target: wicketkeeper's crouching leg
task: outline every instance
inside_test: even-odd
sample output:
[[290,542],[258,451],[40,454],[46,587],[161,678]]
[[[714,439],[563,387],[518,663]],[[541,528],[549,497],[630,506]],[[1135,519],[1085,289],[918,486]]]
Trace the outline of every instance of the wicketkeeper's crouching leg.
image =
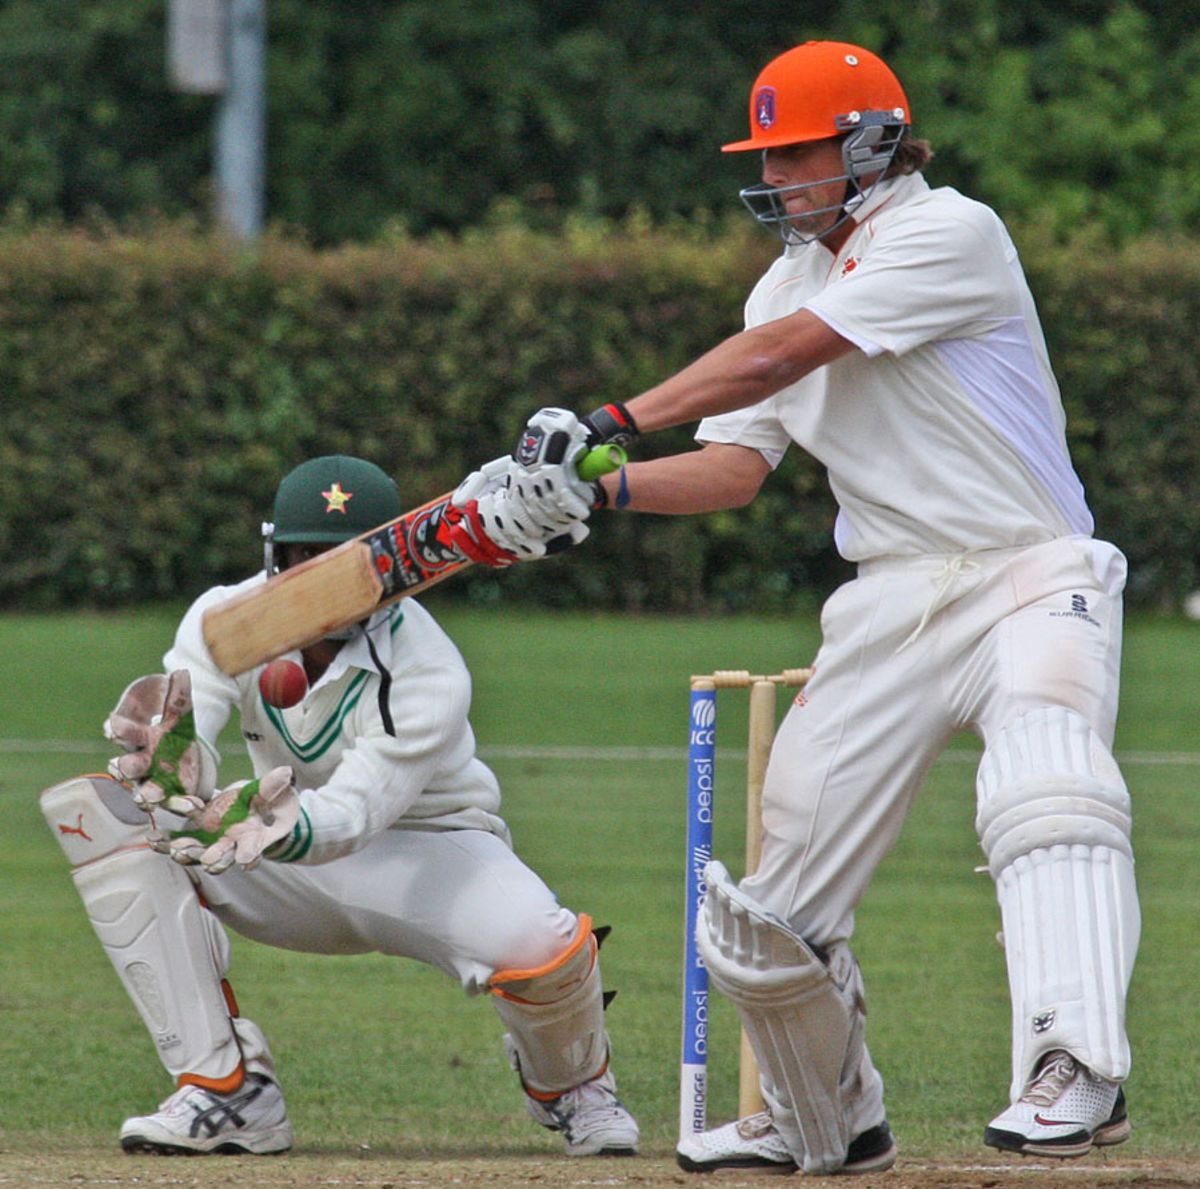
[[488,982],[497,1011],[506,1028],[505,1044],[511,1061],[521,1080],[530,1112],[540,1124],[563,1135],[569,1155],[633,1155],[637,1150],[639,1131],[636,1121],[616,1096],[615,1080],[609,1066],[609,1039],[603,1023],[604,1001],[598,962],[598,943],[589,918],[580,914],[575,936],[563,952],[537,969],[497,971]]
[[893,1164],[897,1151],[884,1115],[882,1079],[873,1066],[865,1044],[865,1007],[861,976],[852,952],[842,943],[819,953],[785,923],[735,885],[722,864],[713,860],[705,869],[707,892],[697,925],[697,945],[714,987],[734,1003],[759,1065],[761,1088],[768,1111],[681,1141],[677,1160],[685,1170],[697,1172],[736,1167],[799,1168],[809,1174],[882,1171]]
[[43,814],[71,863],[73,878],[95,932],[153,1038],[159,1057],[179,1088],[150,1116],[128,1119],[121,1130],[121,1145],[130,1151],[279,1153],[292,1145],[292,1132],[265,1037],[255,1024],[240,1017],[227,980],[229,945],[223,927],[203,905],[196,887],[180,865],[148,848],[146,813],[135,805],[126,787],[107,776],[82,776],[48,788],[39,797]]

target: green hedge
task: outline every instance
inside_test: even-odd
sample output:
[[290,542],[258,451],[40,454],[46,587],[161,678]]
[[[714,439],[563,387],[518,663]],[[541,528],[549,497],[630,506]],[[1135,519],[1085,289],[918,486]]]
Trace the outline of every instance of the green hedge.
[[[776,250],[771,240],[740,222],[696,231],[582,225],[555,239],[500,224],[460,240],[405,240],[319,253],[285,238],[270,238],[252,255],[178,225],[152,228],[137,236],[31,227],[0,229],[0,604],[9,608],[106,605],[193,595],[215,580],[235,580],[260,564],[258,531],[280,474],[314,453],[352,452],[374,459],[395,475],[412,505],[453,486],[468,469],[506,450],[527,413],[546,403],[584,409],[641,391],[739,327],[744,295]],[[1118,255],[1087,243],[1065,248],[1026,237],[1024,251],[1068,404],[1074,446],[1101,532],[1131,556],[1133,601],[1168,607],[1196,585],[1200,521],[1189,493],[1200,464],[1197,361],[1188,332],[1200,313],[1200,249],[1185,244],[1139,243]],[[848,572],[830,546],[833,509],[820,468],[794,450],[750,509],[700,518],[597,516],[592,540],[572,555],[497,575],[473,573],[444,589],[449,597],[643,609],[784,608],[810,603]],[[688,447],[691,431],[677,430],[638,445],[639,456]]]

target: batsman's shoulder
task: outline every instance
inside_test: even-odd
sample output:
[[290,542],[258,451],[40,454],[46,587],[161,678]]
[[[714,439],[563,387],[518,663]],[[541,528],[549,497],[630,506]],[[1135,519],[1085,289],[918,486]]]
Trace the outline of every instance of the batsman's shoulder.
[[1003,223],[996,211],[985,203],[963,194],[952,187],[944,186],[932,189],[911,205],[915,217],[936,220],[951,230],[956,227],[964,233],[991,239],[1002,232]]
[[925,192],[898,207],[886,209],[870,222],[873,252],[885,255],[900,252],[909,263],[922,266],[944,262],[958,262],[991,258],[995,252],[1005,254],[1008,241],[1004,226],[998,215],[987,205],[967,197],[950,187],[941,187]]

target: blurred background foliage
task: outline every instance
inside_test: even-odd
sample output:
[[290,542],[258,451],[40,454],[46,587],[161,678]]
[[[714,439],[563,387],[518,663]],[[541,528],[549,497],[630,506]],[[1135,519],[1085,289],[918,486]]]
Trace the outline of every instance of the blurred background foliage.
[[[0,233],[0,606],[104,605],[194,595],[216,580],[237,580],[262,563],[257,533],[280,475],[308,456],[345,451],[375,459],[396,476],[409,506],[443,493],[480,462],[506,451],[525,416],[546,403],[584,409],[640,391],[738,328],[743,296],[777,248],[744,217],[717,233],[635,222],[608,226],[586,218],[553,233],[493,219],[456,238],[433,235],[317,249],[273,232],[252,253],[173,222],[128,235],[34,227]],[[1062,245],[1040,227],[1018,235],[1063,387],[1072,448],[1102,535],[1117,542],[1131,559],[1130,603],[1169,610],[1200,583],[1200,505],[1194,495],[1200,460],[1200,383],[1193,328],[1200,323],[1200,245],[1146,237],[1106,251],[1085,235]],[[821,467],[794,449],[751,506],[735,512],[684,518],[599,514],[581,551],[496,574],[477,571],[440,588],[439,598],[672,611],[806,608],[849,572],[831,546],[833,507]],[[690,428],[636,442],[636,458],[691,447]]]
[[[720,143],[744,136],[749,84],[770,56],[811,37],[857,41],[885,54],[909,90],[918,130],[935,143],[937,181],[959,187],[1019,220],[1044,222],[1064,234],[1087,219],[1118,239],[1150,231],[1195,230],[1200,218],[1200,29],[1193,7],[1159,0],[851,0],[764,5],[583,0],[268,0],[269,216],[321,244],[368,238],[397,226],[414,233],[468,228],[498,201],[517,205],[535,225],[555,225],[570,212],[621,218],[640,208],[656,219],[728,209],[736,188],[756,179],[753,159],[719,154]],[[3,0],[0,4],[0,208],[68,219],[207,212],[213,99],[170,91],[164,66],[165,0]]]
[[[1132,604],[1169,610],[1200,583],[1200,518],[1193,492],[1200,467],[1200,381],[1193,338],[1200,316],[1200,30],[1188,5],[1070,0],[847,0],[833,4],[636,3],[631,0],[268,0],[268,234],[254,248],[229,243],[210,227],[213,99],[176,93],[165,82],[165,0],[0,0],[0,574],[0,607],[102,605],[191,596],[215,580],[235,580],[258,565],[257,531],[281,472],[312,454],[363,453],[395,472],[410,504],[450,489],[467,470],[505,450],[524,416],[544,403],[585,408],[638,393],[740,327],[742,300],[779,245],[755,229],[735,197],[757,168],[751,156],[720,154],[719,144],[744,135],[750,82],[769,57],[810,36],[854,40],[883,52],[907,86],[919,131],[937,150],[928,177],[994,204],[1012,227],[1039,303],[1066,401],[1072,447],[1102,534],[1130,555]],[[821,469],[794,450],[750,509],[695,519],[598,516],[586,554],[447,584],[438,597],[680,611],[809,607],[847,573],[830,542],[833,509]],[[639,444],[640,457],[689,446],[683,429]]]

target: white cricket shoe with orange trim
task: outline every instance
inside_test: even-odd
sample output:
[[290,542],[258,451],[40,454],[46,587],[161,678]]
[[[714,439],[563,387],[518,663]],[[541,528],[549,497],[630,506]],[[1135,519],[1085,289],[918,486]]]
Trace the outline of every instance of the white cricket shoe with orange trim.
[[166,1155],[233,1154],[274,1154],[284,1152],[292,1146],[293,1134],[280,1088],[275,1082],[261,1074],[250,1073],[237,1091],[225,1094],[193,1085],[184,1085],[165,1100],[154,1115],[127,1119],[120,1130],[120,1143],[127,1152]]
[[615,1079],[607,1068],[603,1074],[547,1102],[526,1096],[529,1112],[539,1124],[563,1135],[568,1155],[575,1156],[623,1156],[636,1154],[640,1137],[639,1128],[633,1117],[616,1095]]

